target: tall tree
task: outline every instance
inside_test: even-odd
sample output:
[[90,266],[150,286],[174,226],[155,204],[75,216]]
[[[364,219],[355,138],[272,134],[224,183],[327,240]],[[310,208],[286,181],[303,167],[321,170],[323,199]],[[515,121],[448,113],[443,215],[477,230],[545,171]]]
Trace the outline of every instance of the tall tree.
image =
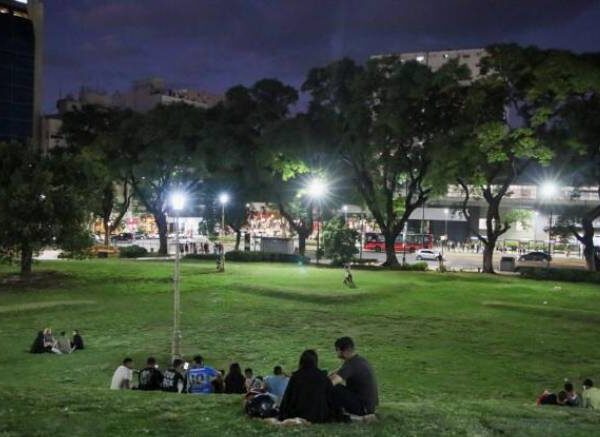
[[16,250],[20,255],[20,270],[22,275],[31,274],[33,254],[47,245],[58,245],[75,240],[74,236],[85,233],[85,225],[90,206],[88,192],[94,181],[89,179],[88,163],[83,156],[77,156],[59,151],[43,156],[31,147],[15,143],[8,144],[0,143],[0,219],[0,246],[5,250]]
[[457,150],[457,181],[465,193],[462,208],[471,225],[470,202],[474,197],[484,198],[487,207],[485,217],[486,231],[482,234],[476,226],[472,231],[483,244],[483,272],[494,273],[493,254],[498,238],[510,229],[510,214],[503,214],[501,207],[503,199],[510,194],[510,186],[534,163],[548,164],[555,153],[550,143],[545,141],[562,107],[572,97],[586,92],[590,83],[579,68],[574,68],[579,62],[576,56],[565,52],[549,51],[509,44],[487,47],[487,54],[481,61],[481,77],[472,83],[462,112],[463,124],[470,126],[462,148]]
[[132,165],[130,171],[130,176],[135,195],[148,212],[152,213],[159,232],[159,254],[166,255],[168,250],[167,243],[168,230],[167,215],[169,211],[169,197],[174,190],[186,190],[192,199],[192,194],[198,189],[205,171],[204,150],[199,147],[202,141],[205,122],[205,110],[183,104],[159,106],[145,114],[137,115],[120,127],[131,144]]
[[120,127],[132,113],[128,111],[91,105],[87,105],[80,109],[68,112],[63,115],[63,125],[61,130],[70,149],[76,153],[82,153],[89,157],[94,166],[94,173],[97,183],[90,195],[96,199],[94,206],[94,214],[101,218],[103,224],[105,245],[110,245],[110,235],[120,226],[121,222],[130,206],[132,195],[131,182],[129,176],[130,161]]
[[464,86],[461,82],[469,77],[469,71],[455,62],[450,62],[436,72],[418,62],[402,62],[399,57],[391,56],[371,60],[363,68],[347,58],[324,67],[311,70],[303,86],[311,95],[309,114],[314,124],[322,126],[321,131],[329,132],[328,139],[351,173],[354,183],[385,237],[386,257],[385,265],[398,265],[394,248],[396,238],[403,229],[413,211],[423,205],[442,180],[432,178],[432,163],[440,154],[440,148],[448,145],[453,134],[458,110],[463,102]]

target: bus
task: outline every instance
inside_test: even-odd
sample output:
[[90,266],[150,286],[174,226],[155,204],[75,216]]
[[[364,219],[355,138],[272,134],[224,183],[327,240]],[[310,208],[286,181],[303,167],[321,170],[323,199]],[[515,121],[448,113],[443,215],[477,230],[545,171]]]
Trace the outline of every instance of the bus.
[[[414,252],[420,249],[433,249],[433,236],[430,234],[401,234],[396,238],[395,245],[395,252]],[[365,250],[380,252],[385,252],[385,240],[383,234],[373,233],[366,233],[363,248]]]

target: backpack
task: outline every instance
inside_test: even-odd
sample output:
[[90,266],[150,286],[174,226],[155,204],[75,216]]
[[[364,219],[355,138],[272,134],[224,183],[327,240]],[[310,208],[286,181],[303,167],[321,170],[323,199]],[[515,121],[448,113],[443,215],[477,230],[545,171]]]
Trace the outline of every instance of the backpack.
[[275,405],[275,401],[271,395],[267,394],[258,394],[246,402],[245,410],[246,414],[250,417],[263,418],[267,418],[274,417],[279,413]]

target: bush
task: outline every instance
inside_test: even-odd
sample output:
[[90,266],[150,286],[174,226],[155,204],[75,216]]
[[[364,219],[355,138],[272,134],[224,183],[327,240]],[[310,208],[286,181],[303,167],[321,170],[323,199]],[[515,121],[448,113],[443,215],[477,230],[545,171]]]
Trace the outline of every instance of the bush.
[[226,253],[226,261],[251,262],[271,262],[294,263],[306,264],[310,263],[310,258],[294,254],[272,253],[237,251],[231,251]]
[[577,269],[564,269],[540,267],[521,266],[516,268],[516,270],[523,278],[539,280],[549,280],[571,282],[586,282],[600,284],[600,272],[596,272]]
[[184,260],[210,260],[214,261],[218,258],[216,254],[188,254],[183,257]]
[[402,264],[398,266],[393,268],[394,270],[407,271],[427,271],[428,269],[428,264],[425,262],[417,262],[413,264],[406,264],[402,265]]
[[360,236],[356,230],[347,228],[344,220],[340,218],[329,221],[324,228],[323,235],[324,256],[331,259],[332,265],[342,265],[351,261],[359,251],[355,246]]
[[130,245],[132,246],[119,247],[119,258],[136,258],[145,257],[148,253],[147,249],[137,245]]

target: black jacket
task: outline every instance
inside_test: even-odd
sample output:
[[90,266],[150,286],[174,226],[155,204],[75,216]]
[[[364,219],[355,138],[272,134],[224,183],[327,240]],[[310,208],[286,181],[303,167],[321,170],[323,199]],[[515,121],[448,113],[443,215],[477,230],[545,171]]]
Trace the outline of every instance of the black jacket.
[[334,411],[332,397],[332,391],[333,387],[331,382],[324,371],[314,368],[312,369],[301,369],[293,373],[290,379],[281,403],[279,420],[284,420],[289,418],[300,417],[314,423],[319,423],[331,421],[334,417]]
[[242,394],[246,393],[245,380],[244,376],[241,374],[234,374],[228,373],[225,378],[225,388],[224,392],[228,394]]

